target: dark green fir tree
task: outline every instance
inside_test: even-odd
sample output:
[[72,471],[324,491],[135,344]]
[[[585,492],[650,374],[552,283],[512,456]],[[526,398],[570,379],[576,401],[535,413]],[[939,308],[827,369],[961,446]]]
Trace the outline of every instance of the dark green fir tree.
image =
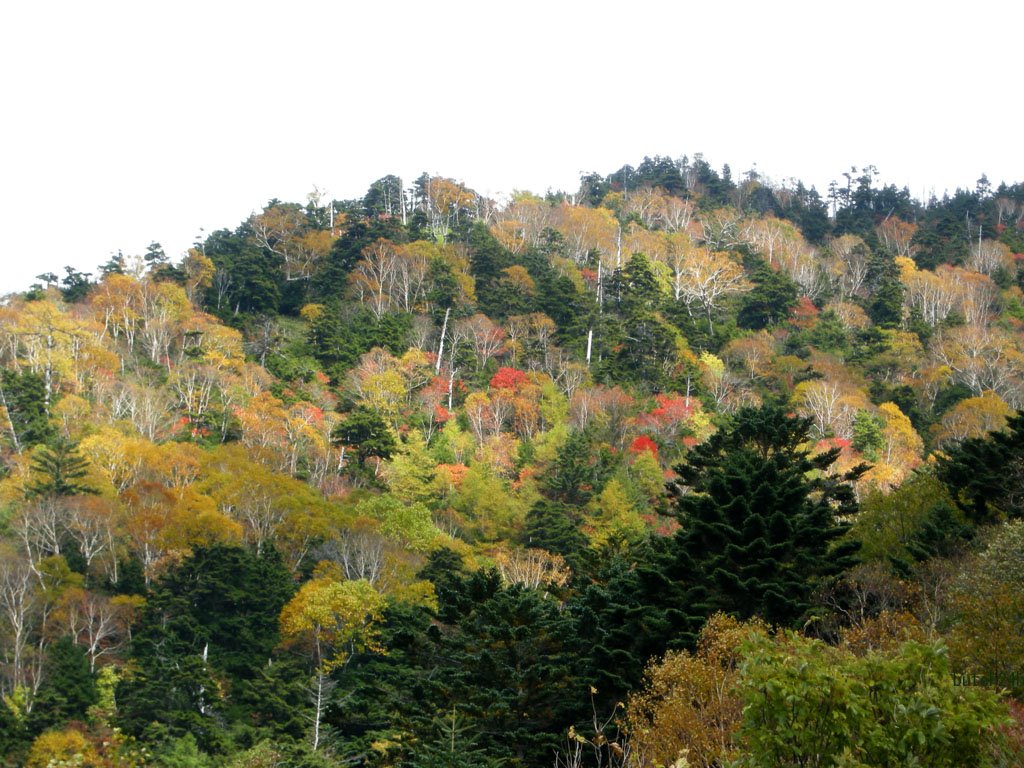
[[842,475],[830,475],[828,471],[839,455],[838,448],[811,455],[806,446],[811,420],[790,415],[777,405],[740,409],[730,427],[722,429],[688,455],[686,463],[675,467],[680,479],[673,487],[674,513],[682,527],[675,539],[675,570],[681,587],[682,611],[689,617],[687,633],[696,632],[708,615],[719,610],[744,618],[759,616],[773,625],[793,626],[804,616],[811,604],[812,591],[822,582],[852,565],[856,542],[836,543],[850,526],[844,522],[858,509],[851,483],[867,468],[863,465]]

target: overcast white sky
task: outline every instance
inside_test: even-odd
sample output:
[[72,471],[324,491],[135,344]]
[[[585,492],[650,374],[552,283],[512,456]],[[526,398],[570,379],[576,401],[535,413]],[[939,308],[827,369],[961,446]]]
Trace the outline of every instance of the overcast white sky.
[[920,2],[678,2],[473,1],[390,2],[119,2],[5,3],[0,20],[0,293],[25,289],[41,271],[63,272],[64,264],[92,272],[115,251],[140,255],[156,239],[176,261],[202,230],[233,228],[271,198],[302,202],[315,185],[339,200],[361,196],[372,181],[391,172],[410,180],[423,171],[454,177],[483,193],[577,188],[580,172],[607,173],[650,155],[702,154],[717,168],[729,162],[736,177],[754,165],[771,179],[798,177],[822,191],[852,165],[875,164],[883,181],[909,186],[914,196],[968,187],[984,172],[994,184],[1024,180],[1019,39],[1024,13],[1019,3],[982,0],[964,4]]

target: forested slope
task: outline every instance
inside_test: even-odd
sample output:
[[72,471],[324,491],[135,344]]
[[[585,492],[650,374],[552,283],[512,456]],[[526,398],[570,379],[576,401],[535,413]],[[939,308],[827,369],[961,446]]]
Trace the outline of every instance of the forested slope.
[[849,173],[826,193],[714,169],[699,155],[584,176],[578,191],[489,200],[450,178],[379,179],[359,201],[273,202],[235,227],[216,231],[175,262],[155,242],[143,256],[114,255],[94,276],[66,268],[0,305],[0,427],[3,437],[0,525],[0,749],[9,765],[614,765],[695,765],[1018,765],[1024,740],[1017,703],[995,692],[1024,693],[1023,421],[1016,414],[1024,398],[1024,186],[988,185],[927,202],[874,182],[874,168]]

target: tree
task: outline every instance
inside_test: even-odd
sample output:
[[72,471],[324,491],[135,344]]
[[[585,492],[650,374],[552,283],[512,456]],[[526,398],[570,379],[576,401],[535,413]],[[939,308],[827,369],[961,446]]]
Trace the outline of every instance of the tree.
[[544,765],[565,726],[582,715],[587,687],[575,662],[579,653],[575,618],[544,592],[514,584],[505,587],[498,572],[491,570],[449,580],[449,589],[441,590],[439,617],[444,623],[443,631],[431,634],[432,646],[425,670],[437,670],[422,682],[427,687],[418,703],[425,702],[441,716],[456,706],[471,718],[479,734],[478,745],[493,757],[505,757],[512,766]]
[[750,292],[743,298],[737,318],[737,323],[740,327],[758,330],[780,322],[785,319],[796,302],[799,294],[799,287],[782,272],[774,269],[763,261],[753,273],[752,278],[754,285]]
[[943,414],[940,423],[933,426],[933,434],[937,444],[944,449],[954,446],[969,438],[983,438],[990,432],[1002,431],[1013,411],[999,395],[989,390],[976,397],[971,397],[961,400]]
[[48,420],[45,383],[42,377],[27,370],[17,371],[5,369],[0,373],[0,406],[3,410],[5,425],[0,420],[0,427],[6,426],[9,430],[9,437],[14,450],[19,453],[36,445],[51,440],[54,436],[54,431]]
[[732,424],[693,449],[676,469],[680,479],[670,487],[674,500],[674,515],[682,526],[675,539],[676,577],[684,583],[682,607],[693,618],[689,630],[717,609],[743,617],[759,616],[768,622],[791,626],[808,610],[813,589],[851,564],[856,545],[835,543],[850,525],[841,522],[858,509],[851,484],[867,469],[862,466],[832,478],[827,471],[840,455],[837,448],[812,456],[804,446],[812,419],[790,416],[780,406],[768,404],[759,408],[740,408]]
[[633,753],[643,765],[671,765],[674,759],[685,753],[691,765],[701,768],[712,768],[735,754],[736,737],[743,714],[743,703],[738,690],[743,645],[750,635],[765,636],[765,627],[758,622],[742,623],[723,614],[714,614],[701,631],[695,655],[685,650],[671,651],[648,666],[644,688],[630,695],[626,717]]
[[720,251],[712,251],[706,248],[695,248],[690,251],[684,261],[677,287],[679,296],[689,310],[691,305],[696,304],[702,309],[713,333],[713,313],[725,296],[750,290],[751,286],[745,279],[743,268],[731,254]]
[[72,720],[81,721],[85,719],[89,707],[98,702],[97,688],[89,662],[84,651],[73,643],[72,639],[65,636],[52,643],[48,650],[44,678],[35,698],[29,724],[30,729],[37,733],[46,728],[61,726]]
[[939,458],[937,472],[939,479],[946,484],[958,506],[975,523],[991,522],[1002,516],[1013,518],[1024,516],[1024,414],[1008,418],[1006,431],[992,432],[988,436],[966,439],[946,455]]
[[26,486],[27,494],[31,497],[62,497],[93,493],[97,492],[84,481],[88,474],[88,461],[78,452],[78,446],[65,438],[59,437],[50,445],[44,446],[33,457],[32,466],[33,478]]
[[216,746],[223,738],[224,718],[231,713],[231,698],[243,683],[257,679],[278,642],[278,618],[293,589],[291,577],[274,552],[258,556],[238,547],[197,547],[195,551],[169,570],[161,582],[154,584],[132,634],[133,671],[120,684],[117,697],[119,723],[136,736],[158,723],[170,737],[193,733],[205,749]]
[[356,453],[359,468],[364,468],[367,459],[373,457],[383,460],[391,458],[398,448],[397,441],[384,419],[374,411],[360,405],[351,411],[335,428],[332,434],[332,441],[336,444],[351,447]]
[[378,644],[379,626],[386,599],[364,580],[339,582],[326,578],[317,578],[306,582],[281,611],[280,620],[281,633],[286,642],[303,647],[310,656],[314,671],[313,697],[314,701],[313,729],[311,745],[314,751],[320,747],[322,740],[321,728],[329,690],[329,676],[334,670],[344,666],[356,652],[381,650]]
[[578,507],[586,505],[595,495],[600,493],[613,471],[616,460],[608,447],[597,445],[591,430],[579,430],[571,433],[547,471],[543,486],[545,494],[555,501]]
[[329,232],[311,228],[306,216],[296,204],[270,204],[261,213],[253,216],[248,222],[255,243],[281,259],[284,269],[285,281],[307,280],[314,274],[320,262],[324,260],[331,248],[333,238]]

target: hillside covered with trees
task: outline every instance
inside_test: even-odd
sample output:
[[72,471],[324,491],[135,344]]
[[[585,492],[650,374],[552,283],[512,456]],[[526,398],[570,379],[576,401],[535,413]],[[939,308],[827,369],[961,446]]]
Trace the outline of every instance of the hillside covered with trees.
[[211,234],[176,262],[156,242],[141,256],[114,255],[92,275],[66,267],[0,304],[0,764],[14,766],[625,766],[1019,766],[1024,756],[1024,416],[1024,185],[990,185],[923,202],[876,180],[875,168],[853,169],[825,192],[716,169],[699,155],[582,176],[579,190],[490,200],[448,177],[379,178],[359,200],[272,201],[245,221]]

